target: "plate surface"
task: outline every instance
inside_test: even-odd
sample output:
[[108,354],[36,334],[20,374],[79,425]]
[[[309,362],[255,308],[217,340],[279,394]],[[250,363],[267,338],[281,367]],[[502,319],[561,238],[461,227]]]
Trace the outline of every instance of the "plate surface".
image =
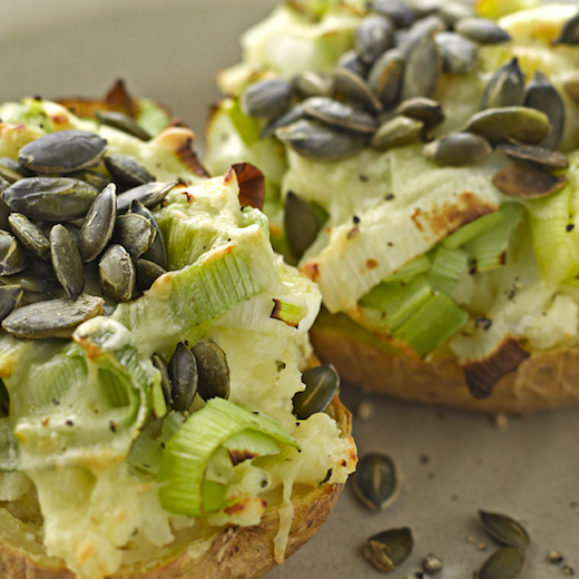
[[[566,409],[507,419],[506,424],[478,414],[417,405],[364,394],[355,387],[344,387],[343,398],[355,410],[362,401],[366,413],[373,410],[373,417],[355,416],[354,427],[360,454],[378,449],[393,456],[402,477],[400,496],[392,506],[378,514],[363,508],[348,487],[321,532],[285,564],[270,573],[272,579],[310,577],[318,579],[383,577],[360,557],[361,545],[368,536],[390,527],[411,526],[416,544],[410,559],[391,576],[397,579],[417,576],[422,558],[432,552],[444,560],[442,579],[469,579],[496,547],[482,532],[476,518],[479,508],[507,513],[525,525],[532,539],[523,576],[527,579],[549,579],[563,576],[562,567],[547,563],[547,554],[553,549],[565,554],[566,563],[579,570],[579,409]],[[79,94],[101,96],[117,77],[125,78],[132,93],[148,96],[166,104],[202,136],[210,102],[219,97],[213,83],[216,70],[239,60],[238,34],[265,15],[276,2],[269,0],[144,0],[57,1],[4,2],[0,28],[0,100],[18,99],[26,94],[50,97]]]

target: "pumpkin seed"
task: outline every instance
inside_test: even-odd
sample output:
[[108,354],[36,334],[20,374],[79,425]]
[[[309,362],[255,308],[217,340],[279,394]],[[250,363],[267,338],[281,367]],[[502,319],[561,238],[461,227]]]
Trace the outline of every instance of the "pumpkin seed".
[[98,194],[97,189],[80,180],[64,177],[57,178],[45,177],[32,177],[22,179],[16,182],[1,193],[2,198],[12,211],[22,213],[30,218],[48,221],[68,221],[73,220],[84,215]]
[[136,277],[135,268],[129,254],[123,246],[116,244],[108,247],[99,262],[99,281],[104,294],[115,302],[129,301],[134,293],[136,282]]
[[168,369],[167,365],[161,356],[156,353],[151,356],[151,361],[154,367],[159,371],[160,375],[160,381],[161,387],[165,401],[168,406],[172,406],[172,400],[171,381],[169,376]]
[[97,120],[102,124],[116,129],[144,141],[147,141],[151,139],[151,135],[133,119],[129,116],[120,112],[110,111],[98,111],[96,114]]
[[118,216],[115,224],[114,235],[116,242],[123,246],[134,259],[140,256],[150,247],[154,240],[156,235],[156,229],[147,217],[134,213],[129,213]]
[[556,150],[562,139],[565,123],[566,114],[564,101],[557,90],[539,70],[528,85],[526,90],[524,102],[525,106],[544,112],[547,116],[551,125],[551,129],[547,136],[538,143],[543,147]]
[[47,134],[27,144],[20,149],[18,159],[21,166],[38,173],[48,173],[52,174],[67,173],[80,170],[97,164],[104,153],[107,146],[107,141],[96,134],[91,132],[74,130],[64,130]]
[[406,28],[410,26],[414,23],[416,17],[413,10],[401,0],[373,0],[371,4],[371,9],[391,19],[397,28]]
[[332,160],[345,157],[358,151],[364,147],[366,140],[363,136],[322,125],[313,121],[302,119],[288,126],[276,129],[276,136],[302,156],[320,159]]
[[132,203],[136,200],[140,201],[146,208],[152,208],[163,200],[169,192],[177,183],[175,180],[171,182],[153,182],[132,188],[118,195],[117,196],[117,212],[122,213],[128,210]]
[[103,308],[103,298],[85,294],[81,294],[76,300],[64,299],[60,298],[31,304],[17,308],[3,320],[2,326],[6,331],[18,337],[35,339],[54,338],[69,338],[77,326],[88,319],[102,314]]
[[563,153],[538,146],[517,144],[515,143],[505,143],[497,145],[497,148],[514,160],[522,161],[531,163],[546,170],[552,170],[565,169],[569,167],[569,161]]
[[428,32],[415,42],[408,55],[406,62],[402,85],[401,96],[402,100],[420,96],[427,97],[432,97],[436,89],[442,69],[442,57],[435,41],[433,32]]
[[521,574],[524,563],[524,554],[521,550],[510,547],[499,549],[489,557],[480,570],[477,575],[478,579],[517,579]]
[[52,264],[58,280],[68,297],[75,300],[80,294],[84,288],[84,272],[82,260],[78,249],[74,239],[70,232],[61,224],[57,224],[51,229],[50,236],[50,253]]
[[376,122],[373,116],[336,100],[326,97],[311,97],[300,103],[309,116],[321,121],[326,124],[356,132],[372,134],[376,129]]
[[7,276],[0,276],[0,284],[7,286],[10,285],[16,285],[22,288],[26,292],[37,294],[45,294],[54,288],[54,283],[50,280],[38,276],[28,272],[29,267],[23,272]]
[[550,130],[550,123],[546,114],[536,109],[518,106],[499,108],[483,110],[473,115],[468,121],[466,130],[484,136],[492,145],[513,140],[525,143],[537,143],[546,137]]
[[418,120],[423,122],[425,129],[429,129],[443,122],[445,117],[442,107],[437,101],[423,97],[415,97],[401,102],[395,110],[396,114],[401,115]]
[[556,41],[557,44],[569,44],[574,45],[579,44],[579,11],[577,13],[566,21],[562,28],[560,35]]
[[116,188],[115,184],[111,183],[99,194],[90,207],[84,219],[80,229],[78,246],[82,257],[85,262],[93,261],[102,252],[109,242],[112,236],[116,220]]
[[23,295],[23,288],[18,285],[5,285],[0,287],[0,321],[4,320],[18,305]]
[[0,275],[11,275],[23,271],[28,263],[27,255],[17,239],[7,232],[3,230],[0,230]]
[[395,569],[408,558],[412,551],[414,543],[411,531],[407,526],[400,528],[395,528],[384,531],[372,536],[365,542],[362,552],[363,556],[378,570],[386,573]]
[[502,544],[509,547],[527,547],[530,543],[530,538],[527,532],[519,522],[506,515],[483,510],[479,510],[479,517],[485,531],[492,537]]
[[449,27],[453,27],[457,22],[465,18],[473,17],[475,14],[471,6],[461,1],[458,1],[447,0],[440,4],[437,13]]
[[525,78],[518,64],[518,60],[515,56],[511,61],[496,71],[486,85],[481,100],[481,109],[492,108],[515,106],[522,104],[525,85]]
[[304,108],[301,104],[297,104],[286,113],[271,122],[264,127],[260,134],[260,138],[268,138],[274,136],[277,129],[283,127],[288,126],[301,119],[307,116]]
[[205,401],[210,398],[217,397],[228,399],[230,394],[230,373],[226,358],[226,354],[218,345],[213,342],[203,340],[198,342],[191,348],[196,360],[199,374],[198,392]]
[[338,374],[333,365],[329,364],[306,369],[302,374],[302,381],[305,386],[304,390],[295,394],[293,398],[293,412],[298,419],[305,419],[317,412],[324,412],[328,407],[339,389],[340,379]]
[[307,98],[313,96],[331,96],[332,90],[333,88],[331,78],[320,73],[309,71],[304,71],[296,76],[293,80],[293,84],[294,88],[302,97]]
[[495,22],[489,19],[474,17],[460,19],[454,26],[454,31],[462,35],[481,44],[495,44],[507,42],[511,41],[511,36]]
[[370,87],[376,95],[385,109],[391,108],[399,101],[403,78],[405,61],[400,51],[395,48],[386,52],[375,62],[370,71],[368,78],[368,83]]
[[443,137],[424,146],[423,153],[428,158],[444,166],[461,166],[477,164],[483,161],[493,150],[487,140],[480,136],[472,133],[463,132],[461,133],[451,133]]
[[566,184],[567,180],[566,176],[556,176],[552,174],[530,166],[512,165],[495,173],[492,180],[493,184],[503,192],[509,195],[526,199],[533,199],[543,197],[551,194],[559,190]]
[[443,69],[452,74],[465,74],[472,71],[476,64],[478,56],[478,46],[473,42],[467,38],[456,33],[443,31],[435,35],[435,40],[438,50],[441,55],[443,64]]
[[19,213],[11,213],[8,218],[9,225],[13,233],[20,241],[24,247],[40,258],[46,261],[50,260],[50,245],[48,240],[42,231],[24,215]]
[[146,168],[139,163],[132,155],[116,154],[104,157],[104,162],[109,172],[118,183],[124,186],[131,187],[141,185],[155,181],[155,177],[148,172]]
[[130,212],[140,215],[148,219],[155,231],[154,239],[152,243],[142,255],[145,259],[153,262],[165,270],[167,268],[168,258],[167,249],[163,235],[155,218],[151,212],[143,204],[138,201],[134,201],[130,207]]
[[379,112],[383,109],[382,104],[362,76],[359,75],[344,67],[337,67],[333,72],[334,91],[337,96],[341,96],[363,109],[366,109],[373,113]]
[[[355,50],[350,50],[341,55],[337,62],[336,68],[341,69],[345,69],[362,78],[366,77],[368,70],[367,65],[362,62],[361,58]],[[333,84],[333,78],[332,80],[332,86]]]
[[8,157],[2,157],[0,160],[0,177],[6,180],[8,184],[11,184],[25,177],[20,166],[18,162]]
[[284,228],[291,255],[298,259],[302,257],[305,252],[315,240],[322,226],[319,215],[312,206],[312,205],[291,191],[288,191],[284,204]]
[[112,182],[111,176],[103,172],[97,168],[91,168],[67,174],[68,177],[83,181],[91,185],[100,191]]
[[374,135],[371,141],[371,146],[376,149],[385,150],[414,143],[420,141],[424,128],[424,122],[403,116],[396,116],[381,125]]
[[293,88],[290,81],[283,79],[269,79],[252,84],[241,94],[240,105],[243,112],[248,116],[256,118],[272,119],[280,116],[288,110],[293,96]]
[[393,45],[394,40],[393,35],[394,30],[390,19],[378,14],[371,14],[362,19],[356,31],[355,38],[355,51],[363,62],[368,65],[372,63],[384,52]]
[[417,43],[426,37],[432,37],[439,32],[447,30],[445,22],[437,15],[432,15],[416,21],[410,29],[406,31],[397,31],[396,46],[401,52],[406,60]]
[[198,389],[199,375],[196,358],[188,347],[185,342],[179,342],[168,364],[168,373],[171,385],[171,400],[170,405],[176,410],[182,412],[187,411],[191,405]]
[[[0,196],[0,229],[4,229],[6,230],[10,229],[8,218],[11,212],[10,208],[4,201]],[[0,177],[0,194],[3,189],[2,184],[2,180],[6,184],[6,188],[10,185]]]
[[357,468],[353,478],[353,487],[359,499],[367,506],[376,511],[382,510],[391,504],[395,499],[399,490],[397,470],[395,464],[389,456],[379,453],[369,453],[360,458]]
[[575,71],[571,71],[565,78],[563,82],[563,87],[567,94],[575,103],[579,104],[579,70]]
[[158,264],[146,259],[140,258],[135,261],[136,275],[136,287],[141,292],[149,289],[155,280],[166,272],[166,270]]

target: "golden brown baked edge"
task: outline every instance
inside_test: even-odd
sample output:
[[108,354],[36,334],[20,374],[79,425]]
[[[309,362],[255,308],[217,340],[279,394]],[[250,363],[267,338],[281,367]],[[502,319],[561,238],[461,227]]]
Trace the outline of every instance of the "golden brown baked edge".
[[425,360],[420,360],[389,347],[342,315],[331,315],[326,312],[319,317],[310,333],[310,338],[316,354],[323,363],[333,363],[343,380],[359,385],[365,390],[382,393],[395,397],[432,404],[450,406],[479,411],[507,413],[520,413],[575,404],[579,403],[579,347],[534,352],[520,364],[517,371],[504,376],[496,385],[490,398],[478,400],[472,396],[465,382],[463,371],[454,358],[431,355]]

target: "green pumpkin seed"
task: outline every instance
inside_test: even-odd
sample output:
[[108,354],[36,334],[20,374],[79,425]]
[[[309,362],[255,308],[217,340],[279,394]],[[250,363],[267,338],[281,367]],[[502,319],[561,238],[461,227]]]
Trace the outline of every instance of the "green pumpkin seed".
[[[364,78],[367,73],[367,67],[362,61],[358,54],[354,50],[350,50],[343,54],[338,60],[336,68],[341,69],[347,70],[356,75],[356,77]],[[332,86],[333,84],[333,78],[332,80]]]
[[335,95],[340,96],[351,102],[358,107],[373,113],[380,112],[383,108],[382,104],[362,76],[342,66],[339,66],[333,70],[333,82]]
[[324,412],[328,407],[338,391],[340,382],[339,376],[333,365],[329,364],[311,368],[303,372],[302,377],[302,381],[305,386],[304,390],[295,394],[293,398],[293,412],[298,419],[306,419],[311,415],[318,412]]
[[114,237],[117,243],[121,245],[126,249],[133,259],[139,257],[150,247],[154,240],[156,235],[156,230],[150,221],[144,216],[134,213],[128,213],[117,217],[114,233]]
[[403,116],[396,116],[381,125],[373,136],[370,144],[374,148],[381,150],[385,150],[415,143],[420,141],[424,128],[424,122]]
[[2,327],[8,332],[18,337],[35,339],[54,338],[69,338],[77,326],[88,319],[103,314],[103,298],[82,294],[76,300],[60,299],[48,300],[16,308],[2,323]]
[[364,64],[370,64],[376,60],[380,55],[393,45],[394,39],[393,35],[394,29],[391,20],[379,14],[370,14],[362,19],[356,31],[355,38],[355,50]]
[[0,284],[8,286],[9,285],[16,285],[22,288],[26,292],[37,294],[45,294],[56,287],[53,281],[38,276],[28,272],[29,267],[23,272],[7,276],[0,276]]
[[99,262],[99,281],[104,294],[115,302],[121,302],[130,300],[133,295],[136,283],[136,274],[134,265],[129,254],[123,246],[119,245],[110,245],[105,252]]
[[489,557],[480,570],[477,575],[477,579],[517,579],[521,574],[524,563],[524,554],[521,550],[514,548],[508,547],[498,550]]
[[68,297],[75,299],[79,296],[85,285],[83,263],[76,243],[70,232],[62,224],[57,224],[51,229],[50,236],[50,254],[53,267],[58,280]]
[[563,82],[563,87],[567,94],[575,103],[579,104],[579,70],[577,71],[571,71],[565,78]]
[[147,219],[155,230],[155,235],[152,243],[142,255],[143,258],[156,264],[166,270],[168,261],[167,249],[163,235],[155,218],[151,212],[141,203],[138,201],[134,201],[130,207],[130,212],[141,215]]
[[64,177],[57,178],[45,177],[32,177],[19,180],[1,193],[2,198],[12,211],[21,213],[32,219],[61,222],[73,220],[85,215],[98,193],[97,189],[80,180]]
[[325,97],[311,97],[300,103],[306,114],[313,118],[321,121],[326,124],[356,132],[371,134],[376,130],[376,121],[372,115],[356,109],[348,105],[333,99]]
[[23,271],[28,263],[27,255],[17,239],[7,232],[3,230],[0,230],[0,275],[11,275]]
[[11,231],[20,241],[24,247],[40,258],[46,261],[50,261],[50,245],[49,241],[42,231],[24,215],[19,213],[11,213],[8,219]]
[[83,181],[94,187],[98,190],[102,190],[112,182],[112,179],[110,175],[106,174],[97,168],[92,168],[67,174],[68,177]]
[[399,488],[397,470],[395,464],[389,456],[379,453],[368,453],[360,458],[355,472],[353,478],[353,488],[356,494],[363,504],[376,511],[382,510],[391,504],[396,498]]
[[393,22],[396,27],[401,28],[406,28],[410,26],[414,23],[416,17],[414,11],[406,4],[401,0],[373,0],[370,4],[370,8],[374,11],[387,17]]
[[102,124],[116,129],[144,141],[147,141],[151,139],[151,135],[132,118],[125,114],[113,111],[98,111],[96,114],[97,120]]
[[437,13],[449,27],[453,27],[459,21],[463,19],[475,16],[475,13],[471,5],[464,3],[461,1],[445,0],[445,2],[441,3]]
[[134,201],[140,201],[146,208],[151,208],[160,203],[177,183],[175,180],[171,182],[153,182],[132,188],[118,195],[117,196],[117,212],[122,213],[126,212]]
[[493,150],[487,140],[480,136],[472,133],[463,132],[461,133],[451,133],[443,137],[424,146],[423,153],[426,157],[444,166],[461,166],[478,164],[484,160]]
[[378,570],[385,573],[392,571],[399,567],[411,554],[414,544],[411,530],[407,527],[388,529],[387,530],[372,536],[364,544],[362,552],[363,556],[367,560]]
[[482,109],[515,106],[522,104],[525,87],[525,78],[518,64],[518,60],[515,56],[511,61],[496,71],[486,85],[482,96],[480,108]]
[[342,158],[355,153],[362,149],[367,140],[361,135],[328,127],[306,119],[302,119],[288,126],[276,129],[276,136],[299,154],[303,156],[318,159],[333,160]]
[[522,145],[511,143],[502,143],[496,147],[511,158],[518,161],[528,162],[546,170],[554,170],[565,169],[569,167],[569,160],[563,153],[538,146],[526,145]]
[[454,26],[454,31],[464,36],[481,44],[495,44],[507,42],[511,41],[511,36],[503,29],[492,20],[474,17],[460,19]]
[[291,254],[297,259],[300,259],[316,238],[320,230],[322,225],[319,214],[315,210],[308,202],[289,190],[284,201],[284,229]]
[[428,36],[434,37],[439,32],[447,30],[446,23],[436,14],[424,18],[416,21],[409,30],[397,31],[396,46],[402,53],[406,60],[418,42]]
[[493,184],[503,192],[509,195],[526,199],[531,199],[540,198],[554,193],[562,188],[566,183],[568,179],[564,176],[556,176],[552,174],[530,166],[512,165],[495,173],[492,180]]
[[323,96],[327,97],[331,96],[333,88],[331,78],[316,72],[310,71],[306,71],[298,74],[293,80],[293,84],[294,88],[302,97],[306,98],[314,96]]
[[432,97],[437,87],[442,69],[443,61],[437,45],[434,39],[434,33],[427,33],[415,43],[407,57],[402,85],[401,95],[401,99],[404,100],[415,97]]
[[565,123],[566,114],[564,101],[555,87],[551,85],[545,76],[541,72],[537,72],[526,88],[524,102],[525,106],[541,111],[546,114],[549,120],[551,127],[550,131],[547,136],[538,143],[543,147],[555,150],[559,147],[563,135]]
[[97,164],[107,148],[107,141],[96,134],[91,132],[74,130],[65,130],[50,133],[30,142],[20,149],[18,160],[21,166],[38,173],[46,173],[53,174],[68,173],[86,168]]
[[116,220],[116,185],[111,183],[97,196],[88,211],[83,221],[80,229],[78,245],[82,257],[85,262],[91,261],[97,258],[105,248],[109,242],[112,236]]
[[230,373],[226,358],[226,354],[218,345],[213,342],[203,340],[196,343],[191,349],[196,360],[199,374],[198,392],[205,401],[210,398],[217,397],[228,399],[230,394]]
[[199,372],[196,358],[184,342],[180,342],[177,346],[168,364],[168,373],[171,384],[171,392],[170,405],[176,410],[182,412],[187,411],[191,405],[198,389],[199,379]]
[[104,162],[108,170],[117,183],[127,187],[132,187],[141,185],[155,181],[155,177],[147,171],[148,170],[131,155],[117,154],[105,156]]
[[370,87],[376,95],[385,109],[389,109],[395,105],[399,100],[401,91],[405,62],[400,50],[393,49],[386,52],[379,58],[376,61],[372,67],[368,76],[368,83]]
[[293,88],[290,81],[283,79],[268,79],[251,85],[241,94],[240,105],[243,112],[248,116],[256,118],[270,119],[278,117],[285,113],[289,109],[293,95]]
[[453,74],[465,74],[471,72],[474,68],[477,62],[478,54],[478,47],[474,42],[463,36],[453,32],[439,32],[435,37],[435,41],[443,62],[443,69],[447,72]]
[[560,35],[556,41],[557,44],[566,44],[575,45],[579,44],[579,12],[573,16],[566,21],[562,28]]
[[404,116],[418,120],[423,122],[425,129],[429,129],[434,127],[441,123],[445,120],[445,115],[439,102],[425,97],[415,97],[401,102],[395,110],[395,114]]
[[483,136],[492,144],[496,144],[513,140],[523,143],[537,143],[546,137],[550,130],[551,125],[546,114],[536,109],[518,106],[501,108],[489,109],[474,114],[468,121],[466,130]]
[[165,269],[156,263],[142,258],[140,258],[135,261],[136,275],[136,286],[138,290],[142,292],[150,288],[153,283],[157,278],[166,273]]
[[479,510],[479,517],[485,531],[492,537],[502,544],[509,547],[523,548],[530,544],[530,538],[527,532],[520,523],[508,516],[503,514]]
[[167,365],[161,356],[156,353],[154,353],[151,358],[151,361],[154,367],[159,371],[160,375],[160,381],[165,401],[168,407],[172,405],[172,400],[171,381],[169,376],[168,369]]
[[300,104],[293,107],[285,114],[275,119],[264,127],[260,134],[260,138],[264,139],[275,136],[276,130],[279,128],[288,126],[307,116],[304,107]]
[[20,166],[17,161],[7,157],[2,157],[0,160],[0,177],[6,180],[8,184],[11,184],[25,177]]
[[[9,207],[0,196],[0,229],[9,230],[10,228],[8,218],[11,212]],[[0,194],[4,189],[2,182],[6,185],[5,189],[10,185],[0,177]]]
[[23,288],[18,285],[4,285],[0,287],[0,321],[4,320],[18,305],[23,295]]

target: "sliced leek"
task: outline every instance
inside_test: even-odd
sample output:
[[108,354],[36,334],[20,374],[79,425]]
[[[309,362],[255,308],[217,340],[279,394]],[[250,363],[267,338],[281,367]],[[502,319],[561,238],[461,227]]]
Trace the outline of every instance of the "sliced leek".
[[461,227],[446,237],[442,242],[444,246],[451,249],[455,249],[463,245],[472,239],[497,226],[504,219],[504,215],[499,210],[485,215]]

